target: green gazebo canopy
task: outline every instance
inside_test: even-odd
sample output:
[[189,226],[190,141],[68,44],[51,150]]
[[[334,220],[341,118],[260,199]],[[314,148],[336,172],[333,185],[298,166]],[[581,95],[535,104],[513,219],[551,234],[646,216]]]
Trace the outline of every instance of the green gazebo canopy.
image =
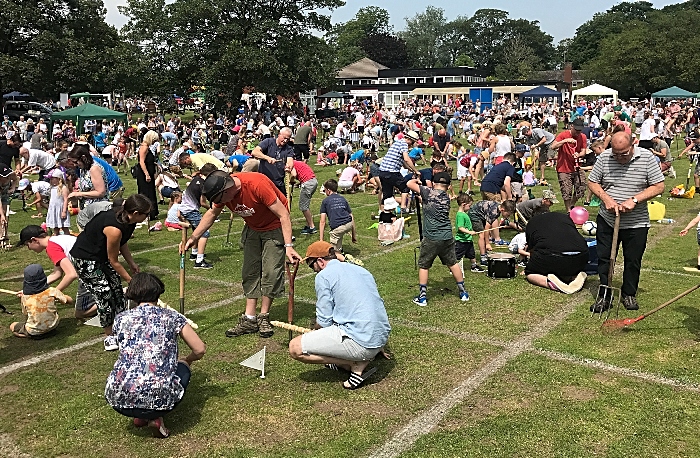
[[652,95],[653,98],[669,98],[673,99],[680,98],[694,98],[697,94],[691,92],[683,89],[676,86],[671,87],[654,93]]
[[125,120],[127,117],[126,113],[116,111],[89,103],[85,103],[74,108],[58,112],[54,112],[52,116],[52,121],[61,120],[73,120],[80,133],[83,128],[85,119],[120,119]]

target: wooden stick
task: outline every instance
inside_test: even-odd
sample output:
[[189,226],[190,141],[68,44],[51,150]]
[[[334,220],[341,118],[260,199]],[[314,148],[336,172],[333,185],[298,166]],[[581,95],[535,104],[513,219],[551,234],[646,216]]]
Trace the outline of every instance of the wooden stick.
[[307,333],[312,331],[312,329],[302,327],[287,323],[278,321],[270,321],[270,325],[295,332],[302,333]]
[[187,253],[184,249],[187,242],[187,231],[190,226],[189,222],[179,222],[179,225],[182,227],[181,232],[182,239],[181,240],[183,251],[180,255],[179,276],[179,312],[184,315],[185,309],[184,311],[185,299],[184,293],[185,279],[185,257]]
[[18,293],[18,291],[13,291],[4,289],[0,289],[0,293],[4,293],[14,295],[16,296]]

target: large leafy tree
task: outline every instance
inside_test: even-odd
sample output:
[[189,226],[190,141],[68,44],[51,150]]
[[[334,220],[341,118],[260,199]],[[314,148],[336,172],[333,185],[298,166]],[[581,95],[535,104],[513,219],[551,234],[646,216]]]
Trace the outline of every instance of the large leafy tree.
[[359,43],[360,47],[367,57],[390,68],[406,68],[409,64],[407,48],[405,41],[391,34],[385,33],[373,33],[361,39]]
[[37,0],[20,2],[4,0],[0,2],[0,26],[4,32],[0,36],[0,85],[3,92],[13,90],[28,92],[40,97],[56,98],[60,92],[73,92],[86,90],[94,92],[108,92],[116,88],[124,88],[127,82],[133,80],[128,76],[137,55],[129,50],[121,41],[116,29],[104,22],[106,12],[102,0]]
[[418,13],[413,18],[406,18],[406,29],[398,34],[405,41],[408,49],[411,65],[415,67],[435,67],[444,65],[445,60],[442,55],[447,22],[443,9],[432,6],[428,6],[424,12]]
[[[327,42],[334,47],[338,66],[343,67],[365,57],[373,58],[369,55],[368,47],[361,44],[368,36],[373,35],[388,37],[393,36],[393,29],[389,23],[389,14],[387,10],[373,5],[359,9],[354,18],[344,23],[339,23],[333,26],[326,35]],[[391,44],[386,41],[381,45],[396,45],[396,43]],[[385,65],[389,66],[387,63],[381,62]]]
[[331,10],[343,4],[342,0],[297,0],[282,2],[247,0],[222,0],[215,2],[202,2],[198,0],[176,0],[172,3],[161,0],[129,0],[128,5],[119,10],[130,18],[123,31],[130,42],[140,48],[143,58],[151,62],[153,77],[147,89],[156,95],[166,95],[173,91],[186,92],[193,85],[204,86],[208,100],[220,107],[228,102],[237,103],[244,88],[251,88],[259,92],[287,95],[330,84],[335,72],[331,48],[321,39],[313,35],[313,31],[328,31],[331,27],[329,17],[319,13],[319,9]]

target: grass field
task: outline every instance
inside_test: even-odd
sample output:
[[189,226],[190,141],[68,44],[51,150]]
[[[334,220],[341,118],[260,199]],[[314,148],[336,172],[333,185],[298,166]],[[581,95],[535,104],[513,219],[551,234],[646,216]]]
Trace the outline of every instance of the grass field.
[[[512,280],[492,280],[482,274],[465,273],[471,300],[462,304],[447,270],[436,265],[431,271],[428,308],[419,308],[410,301],[418,290],[413,251],[419,240],[415,223],[406,229],[411,236],[387,248],[378,245],[376,230],[368,230],[377,201],[375,195],[348,195],[357,222],[358,244],[345,243],[346,251],[363,260],[375,277],[393,326],[390,343],[395,359],[375,362],[379,369],[368,385],[353,393],[342,389],[339,373],[293,361],[287,356],[287,332],[277,332],[270,340],[249,335],[230,340],[223,335],[244,309],[239,271],[243,255],[237,244],[243,220],[234,219],[231,247],[223,247],[228,222],[226,217],[214,226],[206,254],[214,270],[187,270],[186,307],[209,349],[203,360],[194,364],[192,380],[182,403],[165,419],[172,436],[164,440],[155,439],[112,410],[103,400],[104,383],[117,355],[102,351],[101,329],[77,324],[70,307],[61,307],[62,320],[56,336],[41,340],[17,339],[9,332],[8,325],[19,317],[19,300],[7,295],[0,299],[16,316],[0,315],[0,456],[37,457],[347,457],[351,456],[396,457],[697,457],[700,443],[694,427],[700,420],[700,316],[694,294],[622,332],[605,335],[588,311],[597,290],[597,277],[590,278],[582,291],[570,297],[528,285],[522,277]],[[658,200],[667,205],[667,216],[678,221],[672,225],[652,224],[638,296],[643,313],[699,282],[700,277],[681,268],[696,265],[697,244],[693,233],[682,239],[676,234],[698,211],[694,200],[668,200],[668,193]],[[165,301],[176,306],[178,294],[178,232],[147,233],[143,228],[129,244],[141,268],[159,275],[166,283]],[[50,269],[48,258],[21,248],[0,254],[0,288],[20,290],[22,268],[35,261]],[[296,281],[296,323],[306,327],[314,315],[313,273],[302,265]],[[267,346],[266,379],[237,363]],[[34,223],[15,201],[10,229],[14,242],[23,225]],[[318,237],[299,235],[304,220],[297,207],[292,210],[299,253]],[[286,321],[286,298],[275,301],[271,318]],[[334,174],[335,168],[316,168],[320,183]],[[129,194],[136,191],[133,179],[124,177]],[[317,193],[311,208],[318,211],[322,195]],[[687,159],[673,164],[684,175]],[[619,285],[622,266],[619,262],[615,281]],[[547,170],[549,183],[556,183],[553,171]],[[562,203],[552,209],[563,212]],[[637,316],[623,310],[621,316]]]

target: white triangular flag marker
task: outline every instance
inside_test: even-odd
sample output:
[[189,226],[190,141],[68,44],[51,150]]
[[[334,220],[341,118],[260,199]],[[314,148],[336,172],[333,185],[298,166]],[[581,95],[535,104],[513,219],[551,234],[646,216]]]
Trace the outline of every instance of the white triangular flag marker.
[[265,378],[265,365],[266,345],[263,349],[248,358],[240,363],[240,365],[254,369],[262,371],[260,378]]
[[97,327],[102,327],[100,324],[99,315],[97,315],[84,322],[85,325]]

